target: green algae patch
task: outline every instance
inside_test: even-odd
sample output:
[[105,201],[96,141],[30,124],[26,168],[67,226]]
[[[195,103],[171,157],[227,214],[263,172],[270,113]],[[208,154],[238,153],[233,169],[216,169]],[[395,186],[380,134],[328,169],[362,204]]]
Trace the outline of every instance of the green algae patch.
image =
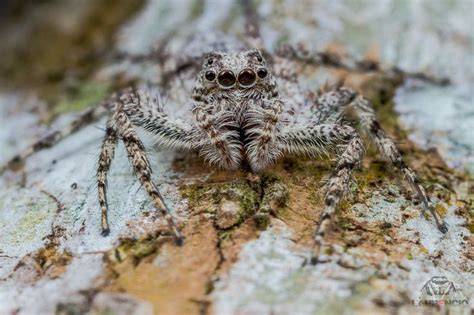
[[185,186],[181,191],[182,196],[188,200],[191,205],[194,205],[198,203],[204,198],[208,199],[212,189],[213,188],[209,185],[195,184],[197,185],[193,185]]
[[[218,188],[218,193],[214,195],[214,202],[217,206],[217,212],[216,213],[218,226],[224,229],[239,225],[256,212],[259,202],[259,196],[255,190],[247,183],[229,183]],[[235,205],[233,212],[228,210],[233,208],[228,206],[233,204]]]
[[255,213],[258,207],[259,201],[259,197],[256,191],[252,188],[250,184],[246,182],[235,182],[233,183],[225,183],[201,185],[192,186],[188,186],[183,189],[183,197],[187,198],[191,207],[198,207],[205,203],[211,203],[212,207],[207,207],[205,211],[214,213],[218,216],[224,217],[223,212],[229,212],[229,218],[225,219],[232,222],[222,223],[228,228],[234,225],[238,225]]
[[160,233],[155,235],[148,235],[138,239],[131,239],[129,238],[121,239],[119,244],[115,248],[108,252],[106,256],[106,260],[110,263],[120,263],[130,258],[134,266],[137,266],[143,259],[156,253],[161,243]]
[[467,225],[470,232],[470,233],[474,233],[474,223],[470,223]]
[[84,83],[66,95],[63,95],[59,100],[57,104],[54,109],[54,115],[59,115],[63,113],[72,112],[76,112],[92,106],[96,106],[108,96],[110,92],[111,88],[111,84],[108,82],[92,81]]
[[255,220],[257,227],[261,230],[265,230],[269,226],[270,222],[270,214],[280,215],[288,205],[289,201],[289,192],[287,186],[275,177],[271,176],[264,180],[263,198],[262,199],[259,206],[259,214],[255,216]]
[[270,224],[271,220],[269,215],[261,215],[259,214],[255,216],[255,221],[256,225],[259,230],[265,230]]
[[15,225],[14,229],[10,232],[6,239],[9,244],[13,245],[20,245],[26,241],[30,241],[35,239],[37,232],[39,227],[42,227],[45,223],[52,215],[56,209],[56,205],[41,200],[36,203],[29,203],[27,206],[28,210],[24,213]]
[[221,190],[221,192],[224,196],[228,196],[232,199],[238,200],[240,204],[240,210],[238,213],[239,223],[243,222],[247,218],[254,213],[257,209],[258,201],[258,197],[256,192],[246,183],[233,183],[224,186]]
[[335,220],[335,225],[340,229],[344,231],[350,230],[354,228],[354,225],[350,219],[346,218],[342,218]]

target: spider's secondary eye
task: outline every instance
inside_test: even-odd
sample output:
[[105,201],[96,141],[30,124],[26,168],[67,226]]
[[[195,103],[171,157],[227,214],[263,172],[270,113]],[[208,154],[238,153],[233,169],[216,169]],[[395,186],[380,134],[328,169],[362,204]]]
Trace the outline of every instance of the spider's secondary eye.
[[263,79],[264,78],[268,75],[268,71],[264,68],[260,68],[257,72],[258,77]]
[[257,55],[257,59],[260,63],[261,61],[262,63],[263,59],[261,55]]
[[236,81],[236,79],[234,75],[231,71],[227,70],[223,70],[225,71],[220,72],[218,77],[218,81],[222,86],[226,87],[230,87],[234,85]]
[[239,74],[238,79],[239,83],[243,86],[250,86],[254,83],[256,79],[256,75],[255,72],[250,69],[243,69]]
[[206,70],[205,76],[206,80],[211,81],[213,81],[215,79],[216,75],[214,71],[209,71],[211,70],[207,71]]
[[210,57],[207,61],[208,65],[212,65],[213,63],[213,59],[211,58]]

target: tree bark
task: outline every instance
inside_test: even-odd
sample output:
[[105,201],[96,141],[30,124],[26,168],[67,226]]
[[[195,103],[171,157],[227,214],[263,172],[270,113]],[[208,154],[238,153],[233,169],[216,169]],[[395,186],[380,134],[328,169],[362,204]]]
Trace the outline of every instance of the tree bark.
[[[409,165],[416,170],[440,214],[450,228],[445,235],[438,231],[431,216],[422,214],[416,196],[397,171],[370,146],[362,167],[356,170],[350,194],[340,206],[326,239],[333,247],[325,252],[330,261],[312,267],[309,263],[312,236],[323,207],[323,183],[333,166],[332,161],[287,156],[265,172],[254,175],[245,171],[220,171],[206,165],[197,155],[155,149],[148,153],[154,170],[153,178],[174,214],[186,240],[182,247],[175,246],[164,221],[154,209],[132,173],[123,147],[118,150],[109,175],[110,236],[102,238],[94,174],[105,121],[84,128],[53,147],[30,157],[26,162],[0,176],[0,314],[108,313],[117,314],[365,314],[444,312],[467,314],[474,308],[472,266],[473,195],[472,88],[473,76],[472,61],[472,3],[467,1],[437,2],[426,1],[406,2],[388,1],[261,1],[256,4],[264,47],[274,50],[281,42],[301,43],[316,50],[327,50],[359,59],[376,60],[388,68],[397,67],[404,71],[380,71],[365,73],[329,67],[298,64],[296,70],[305,87],[315,90],[324,83],[341,80],[363,93],[374,103],[381,125],[397,141]],[[117,56],[139,56],[166,42],[169,47],[175,47],[196,32],[222,31],[225,36],[243,36],[245,20],[240,3],[229,1],[152,1],[131,5],[121,0],[110,13],[108,1],[82,1],[68,1],[22,8],[18,18],[5,22],[9,31],[25,25],[26,32],[4,35],[5,57],[0,68],[5,88],[0,92],[1,163],[46,132],[72,120],[75,111],[98,102],[114,89],[133,82],[155,82],[157,67],[149,63],[131,62]],[[268,224],[257,225],[251,216],[265,201],[262,189],[276,183],[284,191]],[[417,304],[439,299],[425,293],[432,277],[445,277],[456,289],[446,301],[461,301],[462,306]],[[449,77],[452,84],[445,86],[407,78],[403,72],[424,72],[439,77]],[[28,62],[16,59],[19,50],[25,52]],[[29,44],[34,37],[37,41],[37,54]],[[59,117],[50,127],[42,125],[54,117]],[[91,27],[96,16],[100,25]],[[18,45],[8,45],[13,37]],[[145,136],[147,147],[154,146]]]

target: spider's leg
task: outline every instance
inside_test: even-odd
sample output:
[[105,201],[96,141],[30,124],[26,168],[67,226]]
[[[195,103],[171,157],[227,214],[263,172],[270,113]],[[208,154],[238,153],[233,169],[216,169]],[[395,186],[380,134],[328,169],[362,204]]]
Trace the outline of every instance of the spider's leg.
[[311,261],[313,264],[317,262],[321,249],[324,245],[324,237],[327,231],[334,213],[343,196],[347,192],[353,168],[363,159],[364,149],[361,139],[355,130],[351,126],[336,124],[322,124],[318,125],[310,123],[304,126],[293,127],[282,131],[278,141],[283,150],[289,153],[314,155],[322,151],[339,151],[338,159],[336,167],[326,187],[325,202],[325,207],[321,215],[314,237],[314,249]]
[[99,198],[102,214],[102,234],[107,235],[109,230],[107,222],[106,175],[113,156],[114,148],[118,137],[123,141],[130,161],[137,177],[157,208],[166,220],[178,244],[182,243],[183,237],[177,228],[170,211],[157,188],[151,179],[152,170],[145,152],[145,148],[133,127],[141,127],[155,135],[160,144],[170,147],[176,147],[182,149],[194,149],[194,136],[192,127],[181,122],[172,120],[160,110],[159,97],[144,90],[138,90],[128,89],[116,98],[117,103],[114,112],[108,121],[106,133],[99,161],[97,175]]
[[447,231],[447,226],[442,221],[429,203],[429,199],[424,189],[421,185],[415,172],[406,165],[399,150],[393,141],[383,130],[376,119],[373,107],[369,101],[352,89],[345,87],[338,87],[321,95],[316,101],[316,109],[310,119],[316,123],[335,123],[341,120],[345,111],[349,106],[354,108],[357,115],[365,132],[367,132],[375,143],[379,151],[398,168],[418,195],[422,203],[424,208],[430,212],[434,218],[439,230],[444,233]]
[[12,167],[12,165],[19,163],[23,163],[26,159],[35,153],[47,148],[50,148],[66,137],[78,131],[89,124],[97,120],[105,114],[105,110],[103,106],[89,108],[80,113],[74,120],[62,128],[61,129],[52,131],[13,157],[4,165],[0,165],[0,174]]
[[103,236],[107,236],[110,232],[107,215],[108,207],[106,195],[107,181],[107,174],[114,156],[115,148],[118,140],[118,136],[115,130],[111,125],[112,121],[109,120],[102,146],[101,151],[99,158],[97,172],[96,176],[97,178],[97,183],[99,204],[101,209],[101,227]]
[[261,50],[259,51],[264,51],[263,45],[263,41],[260,34],[260,27],[259,18],[258,14],[255,9],[255,5],[252,0],[240,0],[244,14],[245,18],[245,32],[246,38],[251,47]]
[[134,130],[128,116],[123,112],[118,112],[116,118],[115,122],[118,133],[123,142],[136,175],[146,191],[152,199],[155,206],[167,221],[172,231],[177,242],[182,243],[183,238],[176,226],[172,216],[160,193],[151,179],[152,170],[148,159],[145,152],[145,147]]
[[264,46],[263,38],[261,37],[260,26],[260,18],[256,8],[256,3],[252,0],[240,0],[245,19],[245,40],[250,47],[258,49],[264,56],[274,67],[273,72],[276,77],[279,77],[293,83],[297,83],[296,70],[292,62],[294,58],[290,58],[283,53],[279,56],[275,55]]
[[[134,53],[134,54],[122,51],[115,51],[110,54],[109,58],[114,62],[127,61],[131,63],[155,62],[157,62],[161,61],[162,57],[162,51],[156,50],[150,50],[149,52],[143,53]],[[159,47],[163,47],[161,44]]]
[[380,72],[390,74],[399,74],[406,78],[416,79],[439,85],[446,85],[450,83],[449,79],[436,77],[422,72],[407,72],[395,67],[386,67],[375,61],[361,60],[356,60],[347,56],[342,57],[337,54],[329,52],[313,52],[306,49],[301,45],[283,45],[278,49],[277,54],[279,57],[294,61],[301,62],[309,65],[332,67],[342,69],[352,72],[366,73],[373,72]]
[[360,119],[362,127],[371,137],[379,150],[387,159],[391,161],[393,165],[399,169],[411,186],[417,193],[425,209],[429,211],[433,217],[439,230],[445,234],[448,230],[447,225],[442,220],[430,204],[429,199],[415,172],[407,166],[399,150],[392,139],[385,133],[376,119],[373,108],[370,102],[361,95],[358,95],[352,103]]

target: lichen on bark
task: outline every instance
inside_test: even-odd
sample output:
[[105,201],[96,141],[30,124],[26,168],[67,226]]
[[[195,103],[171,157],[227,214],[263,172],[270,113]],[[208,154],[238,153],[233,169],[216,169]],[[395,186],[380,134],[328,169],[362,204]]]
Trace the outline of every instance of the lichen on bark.
[[[119,147],[109,178],[111,235],[107,238],[100,237],[98,209],[93,175],[104,122],[87,127],[54,147],[31,157],[22,167],[0,176],[0,314],[66,313],[159,314],[256,314],[399,313],[444,312],[444,308],[416,306],[423,285],[433,276],[446,276],[466,296],[470,305],[464,308],[448,307],[450,312],[467,314],[473,307],[472,249],[474,181],[460,156],[472,159],[473,146],[462,137],[462,148],[457,147],[448,129],[437,135],[436,130],[412,123],[428,110],[410,111],[410,107],[443,93],[446,100],[464,100],[463,80],[472,83],[472,76],[440,71],[451,64],[443,50],[409,50],[412,43],[402,37],[381,39],[382,34],[397,33],[399,25],[411,25],[409,40],[419,41],[421,32],[430,38],[430,45],[437,47],[439,39],[430,19],[418,25],[416,17],[445,10],[442,17],[447,32],[463,40],[446,42],[446,51],[468,60],[469,50],[464,43],[473,41],[462,25],[467,19],[464,1],[456,1],[448,11],[442,3],[385,1],[385,6],[371,1],[342,1],[310,2],[303,8],[290,1],[257,1],[265,44],[272,49],[287,40],[360,55],[370,43],[360,32],[372,34],[379,48],[368,49],[367,54],[414,72],[421,69],[412,60],[422,55],[422,65],[453,79],[452,89],[408,82],[401,73],[353,73],[332,68],[296,65],[303,86],[313,90],[326,80],[334,82],[344,77],[346,84],[360,90],[373,102],[381,124],[398,143],[409,165],[417,171],[439,213],[451,228],[445,236],[437,231],[430,215],[422,216],[414,194],[397,171],[379,157],[373,146],[368,146],[366,159],[354,175],[351,192],[338,209],[326,241],[334,245],[325,252],[330,262],[313,266],[308,265],[313,232],[323,206],[323,184],[333,165],[332,161],[288,156],[263,173],[253,174],[244,170],[222,171],[209,167],[196,155],[155,149],[145,135],[156,180],[186,239],[182,247],[175,246],[166,225],[130,172],[124,149]],[[143,54],[157,43],[168,42],[171,51],[195,32],[223,31],[241,37],[244,20],[240,6],[232,1],[221,1],[218,14],[213,1],[186,3],[151,0],[144,3],[115,3],[109,17],[99,2],[85,1],[77,12],[63,12],[74,0],[52,10],[64,17],[77,15],[74,21],[100,16],[108,21],[84,28],[78,23],[71,39],[62,43],[54,54],[46,54],[53,59],[80,46],[80,56],[99,52],[86,66],[73,56],[55,64],[43,60],[45,53],[29,57],[41,69],[29,77],[18,61],[7,65],[11,81],[22,89],[11,91],[7,85],[0,93],[0,151],[0,164],[45,131],[38,123],[59,115],[52,129],[72,119],[71,112],[101,98],[119,86],[153,79],[158,66],[99,57],[104,47],[118,53]],[[463,126],[472,119],[463,102],[449,101],[446,106],[461,104],[465,117],[455,117]],[[259,221],[253,216],[262,207],[271,213],[267,220]],[[427,148],[433,138],[450,150]],[[43,43],[54,50],[54,44],[46,38]],[[107,40],[95,43],[94,33]],[[439,122],[439,112],[427,115]],[[74,80],[62,73],[68,68]],[[440,54],[438,64],[431,54]]]

